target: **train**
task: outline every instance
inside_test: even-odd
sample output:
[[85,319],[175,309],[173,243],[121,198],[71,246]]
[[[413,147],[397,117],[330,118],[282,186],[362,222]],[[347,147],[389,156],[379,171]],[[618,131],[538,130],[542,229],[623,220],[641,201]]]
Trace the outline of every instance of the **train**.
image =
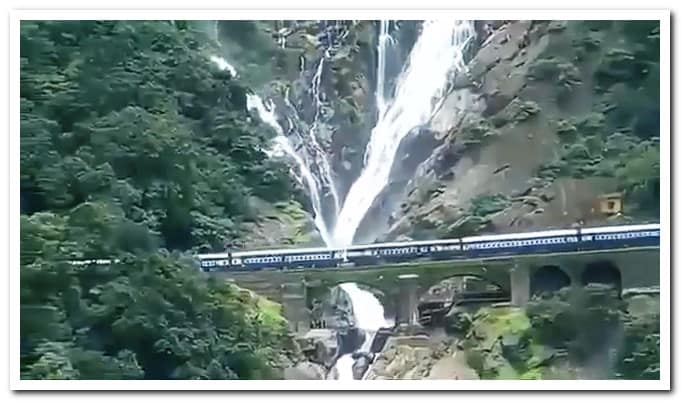
[[354,245],[343,248],[323,247],[288,249],[274,249],[201,254],[197,255],[198,264],[203,271],[249,271],[273,269],[278,270],[320,268],[340,268],[348,266],[369,266],[382,264],[403,263],[420,259],[439,260],[487,258],[533,254],[543,254],[618,249],[632,247],[646,247],[659,246],[660,224],[639,224],[632,225],[563,229],[519,233],[470,236],[459,238],[432,240],[380,243],[364,245]]

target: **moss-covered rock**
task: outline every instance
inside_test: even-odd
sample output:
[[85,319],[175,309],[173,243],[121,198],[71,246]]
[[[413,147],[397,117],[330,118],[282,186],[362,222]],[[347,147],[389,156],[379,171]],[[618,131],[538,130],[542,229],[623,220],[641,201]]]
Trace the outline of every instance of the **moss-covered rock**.
[[[532,299],[526,310],[512,307],[487,307],[480,309],[466,325],[470,326],[463,344],[468,364],[484,379],[519,379],[594,378],[586,376],[592,374],[594,358],[607,358],[605,354],[616,355],[605,372],[598,373],[599,377],[638,379],[659,377],[659,304],[655,305],[654,296],[640,295],[624,301],[608,286],[591,285],[585,288],[574,289],[566,288],[555,293]],[[625,340],[620,344],[616,339],[622,336]]]
[[463,144],[464,147],[471,148],[484,145],[488,143],[499,135],[499,131],[493,127],[487,119],[471,117],[461,127],[457,136],[458,141]]

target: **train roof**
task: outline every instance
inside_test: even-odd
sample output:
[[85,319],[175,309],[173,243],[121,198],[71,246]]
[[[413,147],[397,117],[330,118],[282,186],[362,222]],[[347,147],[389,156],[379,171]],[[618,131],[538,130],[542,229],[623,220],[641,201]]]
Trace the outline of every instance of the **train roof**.
[[493,234],[487,235],[466,237],[462,238],[462,242],[488,241],[499,240],[521,239],[525,239],[543,237],[549,237],[569,235],[577,235],[577,229],[563,229],[561,230],[538,231],[532,232],[501,234]]
[[[314,248],[301,248],[279,249],[267,249],[247,251],[238,251],[232,252],[232,257],[244,257],[265,255],[272,254],[282,255],[289,254],[320,253],[334,251],[334,249],[325,247],[316,247]],[[229,256],[227,252],[218,253],[202,254],[198,255],[200,259],[222,258],[226,258]]]
[[[232,253],[232,257],[238,258],[273,254],[280,255],[336,252],[394,247],[413,247],[435,245],[445,245],[457,243],[460,238],[451,238],[447,239],[427,240],[378,243],[362,245],[352,245],[345,248],[327,247],[293,248],[266,249],[245,251],[237,251]],[[578,229],[558,229],[517,233],[493,234],[474,236],[469,236],[461,238],[462,243],[467,243],[479,241],[487,241],[521,239],[526,239],[542,237],[551,237],[569,235],[577,235]],[[581,232],[586,234],[630,231],[659,230],[659,223],[652,224],[626,225],[581,228]],[[228,252],[196,255],[201,259],[228,258]]]
[[419,246],[430,245],[449,244],[457,242],[459,238],[448,238],[450,239],[429,240],[407,241],[398,242],[378,243],[363,245],[353,245],[346,248],[348,250],[365,249],[369,249],[387,247]]
[[608,233],[612,232],[633,231],[658,230],[660,229],[659,223],[653,224],[627,225],[612,226],[608,226],[585,228],[582,229],[582,233]]

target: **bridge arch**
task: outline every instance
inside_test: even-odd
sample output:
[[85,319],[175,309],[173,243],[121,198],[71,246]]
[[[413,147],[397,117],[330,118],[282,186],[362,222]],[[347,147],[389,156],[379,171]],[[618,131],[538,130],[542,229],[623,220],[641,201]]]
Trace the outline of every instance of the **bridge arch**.
[[572,281],[567,273],[558,266],[552,265],[544,265],[537,269],[532,275],[530,281],[530,295],[532,296],[539,295],[543,293],[549,293],[557,291],[565,287],[569,287],[572,283]]
[[[456,272],[442,277],[438,277],[436,282],[425,283],[419,288],[418,299],[423,299],[429,296],[438,296],[440,292],[445,291],[447,286],[452,284],[460,286],[461,291],[465,290],[467,286],[471,290],[475,287],[482,291],[487,286],[486,290],[492,290],[492,288],[499,290],[504,290],[503,284],[494,279],[482,274],[478,274],[467,272]],[[452,283],[452,281],[458,281],[458,283]]]
[[418,295],[418,315],[420,324],[438,326],[444,324],[445,317],[453,307],[461,302],[466,303],[484,304],[504,301],[510,298],[510,293],[502,284],[491,278],[484,275],[467,272],[458,272],[444,277],[435,283],[426,288],[420,288]]
[[349,296],[345,293],[341,287],[342,284],[351,283],[355,284],[359,289],[372,293],[378,300],[384,308],[384,316],[388,317],[395,315],[393,297],[383,289],[369,282],[356,281],[352,280],[343,280],[335,282],[324,282],[319,285],[308,287],[307,294],[307,303],[311,313],[312,326],[322,324],[326,327],[332,325],[338,312],[338,308],[348,310],[362,307],[362,305],[353,305],[350,300]]
[[620,296],[622,291],[622,275],[620,269],[614,262],[607,260],[599,260],[587,264],[581,274],[581,283],[584,287],[589,284],[603,284],[612,286]]

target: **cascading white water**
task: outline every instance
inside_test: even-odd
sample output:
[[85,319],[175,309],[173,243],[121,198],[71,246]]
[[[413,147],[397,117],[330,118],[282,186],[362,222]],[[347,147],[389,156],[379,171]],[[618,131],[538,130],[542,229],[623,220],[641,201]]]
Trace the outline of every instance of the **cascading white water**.
[[337,380],[354,380],[353,371],[353,366],[355,361],[352,357],[352,354],[345,354],[338,358],[334,366],[337,373]]
[[[325,149],[319,143],[318,137],[323,105],[321,85],[325,61],[328,56],[328,49],[315,67],[310,89],[315,109],[314,119],[308,131],[302,132],[296,129],[291,118],[298,120],[297,112],[286,95],[285,99],[290,129],[286,134],[278,122],[274,110],[274,105],[253,94],[248,95],[249,109],[256,110],[262,121],[275,129],[277,136],[274,140],[274,148],[269,154],[287,154],[296,164],[301,173],[295,175],[299,182],[307,188],[315,215],[315,224],[325,243],[330,246],[344,247],[351,245],[361,222],[377,197],[388,183],[390,173],[399,145],[412,129],[426,125],[437,110],[445,96],[451,76],[465,68],[463,51],[475,32],[471,21],[424,21],[421,32],[397,81],[393,97],[386,94],[386,55],[393,42],[390,32],[390,21],[380,21],[377,49],[378,55],[376,99],[379,120],[371,132],[371,136],[364,155],[364,167],[358,179],[352,184],[342,205]],[[233,76],[237,76],[237,69],[220,57],[214,56],[210,59],[223,69],[228,69]],[[299,145],[296,150],[288,137],[292,134],[297,136]],[[304,70],[304,58],[301,62],[301,74]],[[332,203],[325,201],[329,197]]]
[[451,74],[459,72],[464,68],[463,52],[468,43],[476,34],[471,21],[454,21],[444,19],[424,22],[421,33],[411,52],[407,63],[398,79],[393,99],[373,129],[365,156],[365,165],[358,179],[352,184],[337,218],[333,234],[333,245],[343,247],[351,245],[359,225],[376,198],[388,183],[390,171],[400,143],[412,129],[428,123],[446,93]]
[[386,105],[385,85],[386,75],[386,60],[387,48],[393,41],[389,33],[390,21],[380,20],[380,31],[378,39],[378,43],[377,52],[378,56],[377,75],[376,100],[379,119],[384,114]]
[[[261,97],[255,94],[247,94],[247,109],[255,110],[261,120],[275,130],[277,134],[273,140],[273,149],[264,151],[271,156],[277,156],[286,155],[292,159],[300,171],[299,175],[292,170],[293,175],[300,184],[306,186],[314,211],[314,222],[323,240],[327,245],[332,242],[331,233],[324,218],[322,198],[326,191],[330,192],[335,207],[334,214],[339,210],[339,198],[332,177],[332,172],[325,154],[315,137],[314,129],[317,125],[318,111],[313,126],[308,135],[296,132],[306,151],[303,156],[298,154],[285,134],[283,129],[277,120],[275,105],[270,101],[264,102]],[[237,77],[237,69],[222,57],[218,56],[211,56],[210,60],[222,70],[227,69],[233,77]],[[318,110],[321,109],[321,102],[318,88],[321,77],[323,62],[322,58],[314,78],[313,92]],[[284,100],[291,113],[295,113],[295,109],[288,99],[288,92]],[[308,161],[306,155],[312,156],[313,162]],[[314,167],[316,174],[312,171]]]
[[[292,173],[300,184],[306,186],[315,214],[314,221],[325,243],[330,246],[350,246],[360,224],[376,198],[388,183],[389,176],[399,144],[413,128],[427,125],[444,100],[451,75],[465,69],[463,51],[475,34],[472,21],[425,21],[421,32],[397,81],[393,97],[386,94],[386,55],[393,42],[390,32],[390,21],[381,21],[377,46],[378,56],[376,97],[378,118],[364,156],[364,168],[350,189],[341,208],[340,201],[326,153],[317,138],[323,103],[321,85],[325,59],[330,56],[327,48],[315,69],[310,90],[315,106],[315,116],[309,132],[299,132],[292,120],[300,121],[295,108],[291,103],[287,93],[284,99],[288,112],[289,132],[285,133],[277,119],[273,102],[265,102],[256,94],[247,95],[248,110],[255,110],[262,121],[276,131],[272,150],[266,150],[271,155],[288,155],[300,170]],[[348,296],[353,306],[353,313],[357,327],[365,332],[366,338],[360,350],[368,351],[378,329],[392,325],[385,320],[383,306],[372,293],[362,290],[354,283],[343,283],[340,287]],[[339,380],[353,379],[352,367],[354,362],[350,353],[338,359],[335,366]],[[228,69],[233,77],[237,76],[237,70],[222,57],[214,56],[210,59],[222,69]],[[324,196],[332,196],[334,213],[325,213]],[[294,134],[302,145],[296,150],[288,137]],[[329,223],[324,218],[330,215],[336,219],[333,233],[329,229]],[[305,59],[301,57],[301,75],[305,70]],[[279,44],[285,47],[285,39]]]
[[[309,153],[313,155],[317,166],[320,172],[319,176],[324,186],[328,190],[333,201],[334,209],[331,214],[334,218],[340,210],[340,198],[337,192],[332,170],[328,162],[327,156],[325,152],[318,142],[317,133],[323,105],[322,98],[322,92],[320,89],[325,57],[321,57],[318,66],[312,80],[311,92],[315,103],[315,116],[308,136],[310,140],[305,143],[310,149]],[[285,98],[287,104],[292,112],[295,113],[295,109],[290,103],[287,90]],[[328,245],[331,242],[324,242]],[[328,233],[329,238],[331,233]]]
[[223,70],[227,69],[233,77],[237,77],[237,71],[235,67],[228,62],[223,58],[218,56],[211,56],[210,59],[213,62],[222,70]]
[[309,168],[307,162],[302,159],[291,145],[282,128],[277,121],[275,111],[275,106],[270,102],[266,107],[260,97],[254,94],[247,94],[247,108],[250,110],[255,110],[263,122],[264,122],[274,129],[277,135],[274,139],[274,151],[281,151],[293,159],[300,170],[300,175],[293,173],[299,183],[306,186],[308,191],[315,214],[314,221],[325,243],[329,243],[331,240],[330,233],[326,225],[322,212],[321,185],[319,181]]
[[[369,352],[374,337],[379,328],[388,327],[392,324],[385,319],[383,306],[380,302],[371,292],[360,289],[354,282],[340,284],[340,288],[346,293],[351,303],[356,326],[365,333],[365,340],[359,351]],[[337,361],[335,367],[338,374],[338,380],[353,380],[352,368],[354,361],[351,354],[347,354],[340,357]]]

